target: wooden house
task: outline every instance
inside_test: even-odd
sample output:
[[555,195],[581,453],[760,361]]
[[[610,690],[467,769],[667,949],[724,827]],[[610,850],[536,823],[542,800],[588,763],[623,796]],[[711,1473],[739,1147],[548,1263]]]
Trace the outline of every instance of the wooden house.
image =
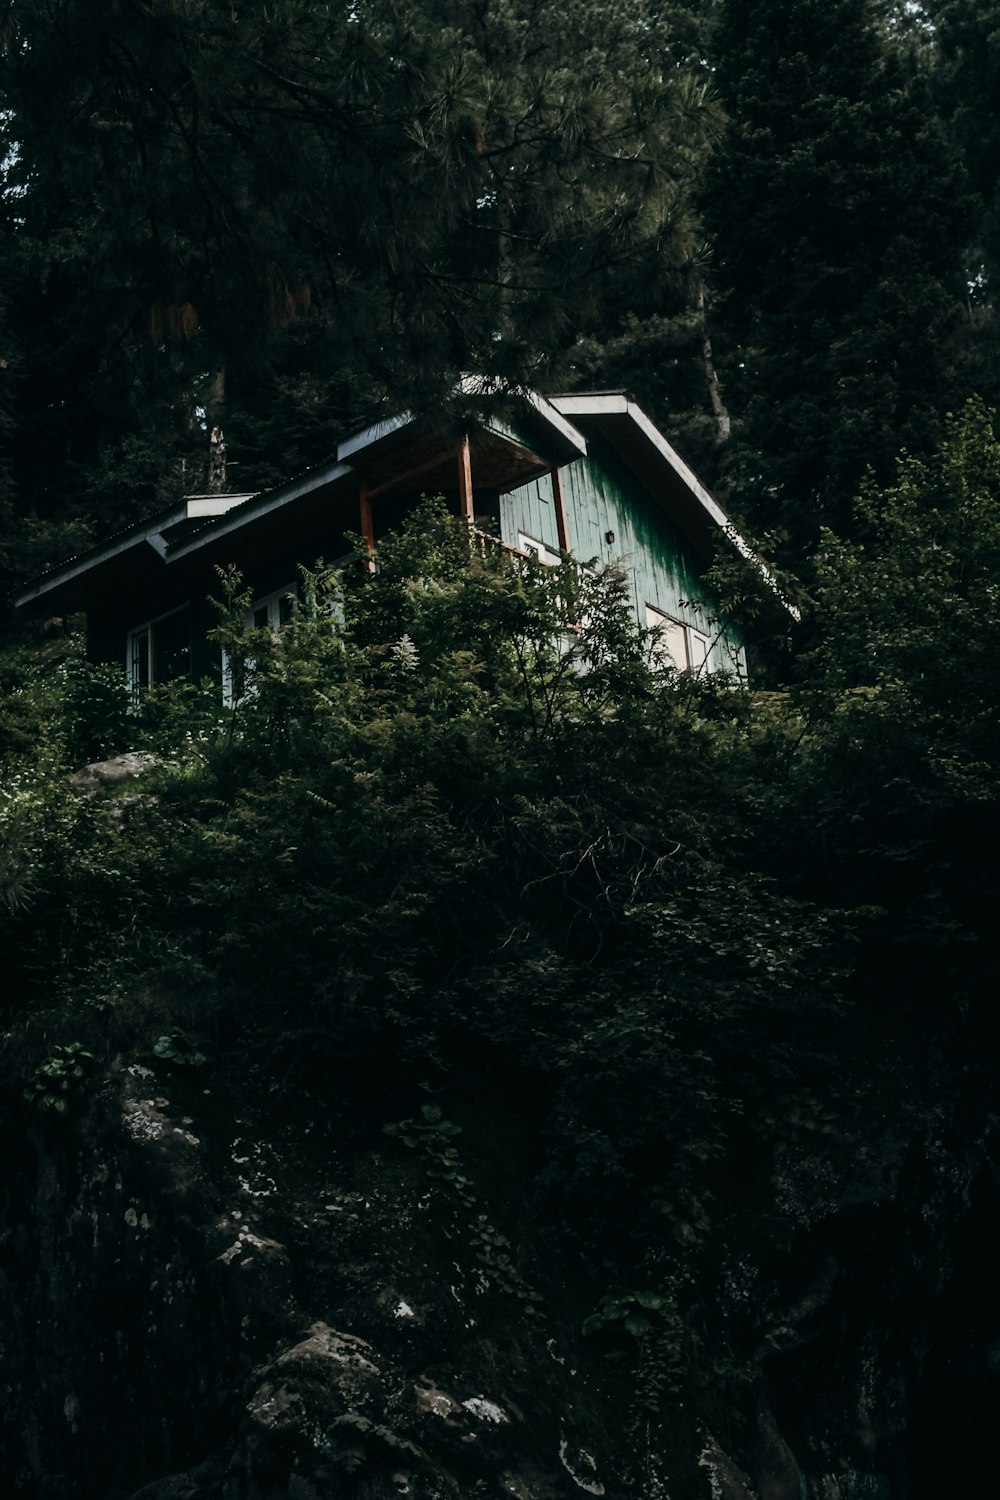
[[745,552],[724,513],[654,425],[625,393],[616,391],[549,398],[524,393],[491,416],[489,402],[479,404],[479,417],[460,425],[403,414],[377,423],[341,441],[332,461],[265,493],[192,496],[59,565],[23,587],[15,603],[57,614],[86,611],[89,651],[95,659],[122,662],[135,691],[178,676],[221,676],[219,653],[205,638],[217,619],[209,600],[219,592],[217,567],[235,563],[255,594],[250,622],[279,628],[291,607],[300,565],[356,557],[347,536],[360,533],[377,556],[378,541],[425,495],[443,495],[457,516],[517,554],[555,563],[564,555],[621,564],[630,580],[637,624],[656,628],[657,648],[684,671],[745,670],[744,646],[732,628],[720,630],[701,579],[720,534]]

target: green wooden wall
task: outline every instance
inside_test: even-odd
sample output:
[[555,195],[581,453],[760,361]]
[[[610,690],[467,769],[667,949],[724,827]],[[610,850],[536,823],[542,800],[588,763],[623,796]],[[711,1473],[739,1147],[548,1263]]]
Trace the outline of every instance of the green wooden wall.
[[[570,549],[581,563],[592,559],[624,565],[631,582],[637,622],[645,626],[647,604],[702,633],[712,644],[708,660],[711,670],[745,671],[745,655],[740,638],[731,631],[722,632],[713,617],[712,604],[701,579],[705,563],[661,507],[609,449],[598,440],[589,439],[590,454],[562,468]],[[547,475],[501,495],[501,529],[503,542],[516,547],[519,532],[558,550],[557,528],[551,476]],[[615,535],[612,544],[607,541],[608,533]]]

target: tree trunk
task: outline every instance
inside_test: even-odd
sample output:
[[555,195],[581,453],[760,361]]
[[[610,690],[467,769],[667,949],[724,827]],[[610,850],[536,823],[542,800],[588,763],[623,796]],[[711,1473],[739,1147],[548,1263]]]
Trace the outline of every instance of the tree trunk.
[[699,286],[697,304],[702,317],[702,346],[703,360],[710,399],[716,423],[716,445],[721,446],[729,439],[731,431],[731,418],[722,399],[719,382],[713,359],[711,341],[708,334],[705,316],[705,294],[704,283]]
[[206,413],[209,429],[208,494],[224,493],[226,486],[226,448],[223,424],[225,403],[225,367],[221,364],[213,374],[206,397]]

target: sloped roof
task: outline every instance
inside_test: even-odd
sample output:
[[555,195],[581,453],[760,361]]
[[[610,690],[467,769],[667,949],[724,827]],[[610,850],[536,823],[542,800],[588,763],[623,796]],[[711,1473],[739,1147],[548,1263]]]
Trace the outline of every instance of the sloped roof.
[[58,587],[63,587],[101,563],[118,559],[128,553],[150,548],[164,560],[174,546],[215,519],[240,506],[253,496],[248,492],[243,494],[199,495],[188,496],[109,536],[94,546],[51,567],[27,582],[14,598],[15,606],[22,607]]
[[[287,525],[286,517],[324,513],[325,502],[342,489],[373,481],[382,491],[420,472],[432,476],[433,456],[421,464],[420,453],[432,454],[435,447],[443,464],[441,439],[450,423],[404,412],[378,421],[340,441],[334,459],[268,491],[226,495],[190,496],[52,568],[23,586],[13,602],[20,607],[42,599],[75,601],[96,577],[122,578],[121,568],[167,565],[194,557],[237,534],[269,536]],[[518,483],[588,454],[587,431],[599,432],[699,550],[707,556],[721,530],[741,553],[751,559],[777,593],[773,579],[732,526],[723,510],[642,410],[624,391],[574,393],[546,398],[525,389],[513,395],[524,431],[518,435],[488,412],[492,393],[480,383],[465,381],[462,393],[478,398],[483,410],[476,428],[476,473],[488,475],[487,485]]]
[[727,514],[646,414],[624,390],[573,393],[551,397],[552,404],[564,415],[581,424],[586,432],[591,426],[600,432],[644,485],[664,505],[684,533],[703,555],[710,554],[720,531],[743,557],[749,560],[794,619],[799,613],[783,596],[772,574],[732,523]]

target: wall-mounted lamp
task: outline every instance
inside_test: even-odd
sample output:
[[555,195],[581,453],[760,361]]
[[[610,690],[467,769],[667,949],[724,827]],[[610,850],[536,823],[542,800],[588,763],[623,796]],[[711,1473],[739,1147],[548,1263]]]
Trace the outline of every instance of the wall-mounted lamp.
[[605,533],[606,541],[609,545],[614,544],[615,540],[615,535],[614,531],[609,531]]

